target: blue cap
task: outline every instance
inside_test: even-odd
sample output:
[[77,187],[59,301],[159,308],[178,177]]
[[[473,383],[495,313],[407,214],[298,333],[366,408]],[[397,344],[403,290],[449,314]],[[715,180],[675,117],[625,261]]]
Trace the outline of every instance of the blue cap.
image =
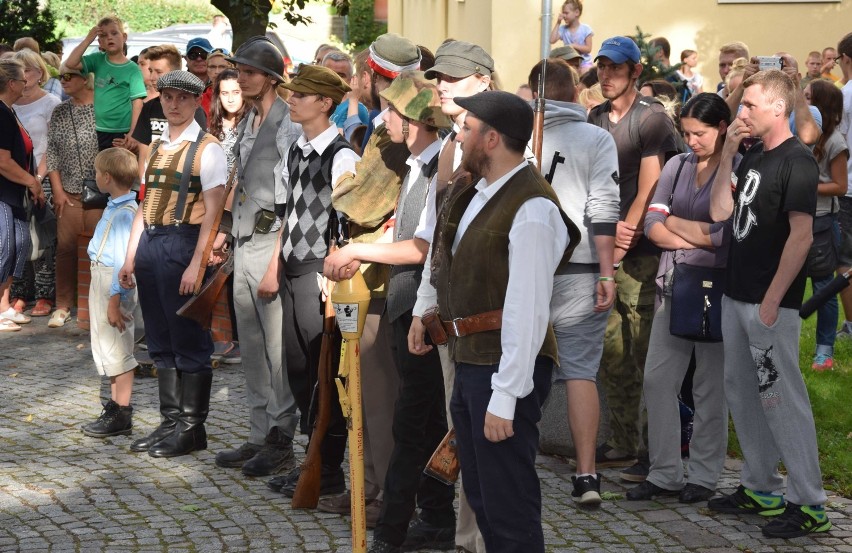
[[208,54],[212,52],[213,48],[209,40],[203,37],[195,37],[188,41],[186,47],[186,53],[188,53],[194,48],[199,48],[203,50],[208,53]]
[[632,39],[622,36],[618,36],[607,39],[603,42],[597,55],[595,61],[601,57],[606,57],[616,64],[624,63],[629,60],[635,63],[639,63],[641,58],[641,53],[637,45]]

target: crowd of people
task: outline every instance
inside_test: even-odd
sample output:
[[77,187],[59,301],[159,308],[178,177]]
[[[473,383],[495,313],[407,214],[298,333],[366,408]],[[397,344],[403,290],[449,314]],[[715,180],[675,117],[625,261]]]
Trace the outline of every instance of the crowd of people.
[[[149,48],[133,61],[125,56],[123,23],[113,16],[101,19],[52,76],[36,42],[24,38],[0,58],[0,331],[16,331],[33,316],[50,316],[48,327],[61,327],[70,319],[76,298],[76,237],[91,231],[89,304],[93,358],[99,374],[109,378],[111,395],[99,417],[81,428],[91,438],[132,434],[135,310],[141,308],[148,351],[157,368],[161,423],[129,448],[156,457],[175,457],[206,449],[213,355],[243,362],[248,410],[246,441],[216,454],[215,465],[254,477],[271,476],[268,487],[292,498],[301,478],[292,442],[297,431],[313,439],[324,308],[330,284],[361,272],[372,294],[362,341],[366,522],[374,531],[370,553],[439,549],[475,552],[544,551],[540,488],[535,466],[542,406],[554,384],[565,385],[567,428],[576,451],[572,496],[583,508],[600,508],[601,467],[621,467],[629,501],[671,495],[721,513],[774,516],[762,529],[767,537],[788,538],[829,530],[813,417],[799,366],[800,309],[808,276],[817,291],[852,264],[852,196],[848,196],[852,111],[852,34],[808,57],[804,76],[790,53],[777,53],[778,68],[764,68],[740,41],[720,48],[717,90],[696,71],[698,52],[685,49],[671,78],[639,81],[646,60],[631,37],[611,36],[595,47],[593,29],[581,23],[582,1],[567,0],[549,37],[561,46],[533,67],[517,94],[501,91],[494,60],[480,45],[448,38],[435,52],[390,32],[353,57],[326,44],[291,77],[276,46],[264,37],[252,37],[234,52],[203,37],[192,38],[183,54],[169,44]],[[233,264],[229,288],[235,342],[217,346],[202,324],[177,314],[208,270],[221,263]],[[322,436],[319,510],[348,514],[351,501],[343,471],[347,423],[333,386],[331,420]],[[852,334],[852,321],[840,323],[837,297],[820,306],[812,371],[832,370],[835,337]],[[452,428],[461,468],[458,511],[455,486],[423,474],[423,468]],[[729,496],[716,492],[726,453],[729,412],[744,454],[741,485]],[[600,445],[598,382],[606,397],[611,436]],[[669,67],[670,43],[658,36],[656,61]],[[53,211],[56,231],[44,244],[44,232]],[[852,291],[840,299],[851,314]],[[214,227],[224,209],[229,226]],[[533,107],[543,113],[536,128]]]

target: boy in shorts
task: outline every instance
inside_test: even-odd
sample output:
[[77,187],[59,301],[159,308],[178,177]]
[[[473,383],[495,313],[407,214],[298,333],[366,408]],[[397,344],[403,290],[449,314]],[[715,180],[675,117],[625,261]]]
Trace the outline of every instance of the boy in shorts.
[[124,289],[119,284],[119,272],[124,263],[133,220],[137,209],[136,196],[131,187],[138,177],[138,164],[135,156],[127,150],[120,148],[110,148],[99,153],[95,159],[96,180],[99,189],[111,196],[87,249],[91,264],[91,280],[89,292],[89,303],[91,344],[94,361],[99,374],[110,378],[111,399],[104,405],[103,411],[98,419],[81,427],[83,434],[98,438],[132,434],[132,409],[130,402],[136,361],[133,355],[134,343],[134,326],[132,315],[137,302],[135,289]]

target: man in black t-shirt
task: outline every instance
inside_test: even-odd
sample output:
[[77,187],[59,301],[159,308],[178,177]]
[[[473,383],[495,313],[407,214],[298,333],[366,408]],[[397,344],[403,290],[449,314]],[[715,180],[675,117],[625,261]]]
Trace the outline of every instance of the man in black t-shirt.
[[[812,223],[815,210],[819,170],[811,152],[791,134],[787,120],[796,102],[797,84],[778,69],[759,72],[745,80],[741,111],[728,130],[721,161],[713,184],[710,212],[714,220],[723,221],[734,215],[722,317],[724,339],[726,396],[745,461],[741,475],[741,485],[733,494],[708,501],[709,509],[725,513],[753,513],[780,516],[763,527],[763,534],[769,537],[791,538],[828,530],[831,526],[823,506],[827,498],[822,486],[814,422],[807,392],[799,367],[800,308],[805,285],[804,263],[812,241]],[[732,161],[744,137],[761,137],[761,141],[746,152],[735,175],[731,173]],[[788,473],[786,498],[777,492],[783,485],[777,462],[783,461]]]
[[611,133],[616,143],[619,169],[617,177],[620,193],[620,219],[617,225],[614,256],[616,288],[616,300],[608,320],[598,378],[606,394],[612,437],[596,451],[596,467],[630,466],[619,475],[625,480],[643,482],[650,468],[645,417],[639,425],[644,368],[654,311],[656,275],[659,263],[659,250],[642,235],[645,215],[665,161],[677,151],[673,122],[666,114],[662,105],[639,95],[635,84],[642,71],[640,49],[629,37],[615,37],[604,41],[596,59],[602,93],[608,100],[590,112],[588,121]]

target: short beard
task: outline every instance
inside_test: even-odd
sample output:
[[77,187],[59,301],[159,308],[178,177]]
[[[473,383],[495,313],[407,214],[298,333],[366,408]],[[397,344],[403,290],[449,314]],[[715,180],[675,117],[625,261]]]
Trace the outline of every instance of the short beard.
[[476,148],[475,150],[469,151],[463,151],[462,164],[462,168],[473,175],[481,177],[489,172],[491,167],[491,159],[486,155],[484,153],[481,148]]

